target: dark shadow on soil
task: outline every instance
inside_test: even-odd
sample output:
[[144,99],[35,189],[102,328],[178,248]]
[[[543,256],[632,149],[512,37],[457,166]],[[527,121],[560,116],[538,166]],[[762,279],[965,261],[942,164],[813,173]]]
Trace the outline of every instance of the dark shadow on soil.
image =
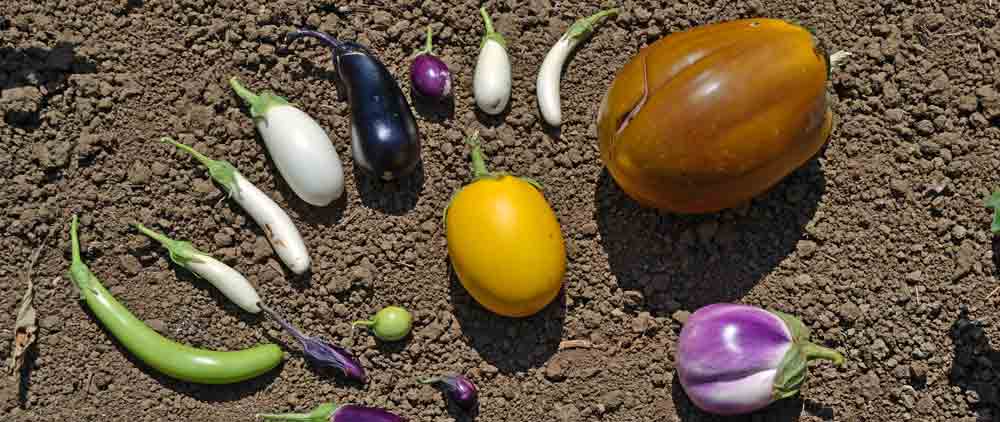
[[455,102],[454,95],[450,95],[445,98],[439,99],[430,98],[420,93],[411,85],[410,90],[410,96],[412,99],[414,108],[420,116],[425,120],[440,123],[452,119],[454,115]]
[[18,404],[22,409],[27,404],[31,381],[32,373],[32,369],[36,363],[38,352],[38,342],[34,341],[24,352],[23,364],[20,370],[20,381],[18,385]]
[[[97,324],[104,335],[111,340],[116,350],[145,374],[163,386],[177,393],[182,394],[203,402],[216,403],[237,401],[251,396],[264,390],[274,383],[287,361],[283,360],[275,368],[257,377],[238,383],[227,384],[221,388],[217,385],[205,385],[178,380],[161,373],[138,359],[127,349],[122,345],[114,335],[110,333],[84,302],[80,300],[79,305],[93,323]],[[257,345],[253,344],[243,348],[249,348]]]
[[513,102],[517,100],[513,93],[504,110],[502,110],[498,115],[491,115],[485,112],[473,101],[472,106],[474,108],[477,120],[485,127],[489,127],[496,128],[503,125],[511,111]]
[[758,422],[762,421],[771,422],[794,422],[799,421],[804,408],[809,407],[810,403],[804,403],[799,394],[795,396],[775,402],[763,409],[743,415],[727,416],[714,415],[701,410],[694,404],[686,394],[675,371],[671,390],[673,402],[678,416],[682,422]]
[[733,210],[703,215],[676,215],[641,206],[625,194],[604,168],[595,192],[596,219],[603,247],[608,256],[610,268],[622,289],[639,291],[643,295],[646,309],[661,317],[681,309],[691,311],[710,303],[732,301],[740,298],[795,250],[798,242],[803,239],[804,228],[814,214],[825,189],[825,177],[815,157],[769,191],[756,198],[743,213]]
[[364,205],[390,215],[402,215],[413,209],[419,201],[425,181],[425,176],[423,160],[421,159],[411,173],[398,180],[388,181],[381,180],[358,166],[353,166],[354,177],[358,192]]
[[561,291],[556,299],[546,307],[536,314],[525,318],[510,318],[497,315],[487,310],[472,298],[461,284],[451,265],[447,257],[444,264],[449,268],[450,294],[455,316],[463,334],[463,339],[478,352],[483,359],[505,374],[516,373],[543,366],[557,351],[564,330],[565,308],[565,290]]
[[88,59],[78,56],[75,52],[77,45],[66,42],[59,42],[52,48],[0,48],[0,74],[10,75],[0,81],[0,90],[24,87],[35,87],[37,95],[20,95],[12,100],[7,98],[0,105],[0,113],[7,124],[24,129],[35,129],[41,125],[40,116],[48,106],[50,99],[64,91],[70,75],[94,73],[98,70],[96,63]]
[[993,420],[985,413],[992,413],[995,419],[1000,416],[1000,352],[985,334],[986,322],[969,319],[968,308],[963,305],[956,320],[952,325],[949,334],[955,348],[953,361],[949,373],[949,383],[962,389],[969,398],[970,394],[978,399],[970,405],[980,413],[983,420]]

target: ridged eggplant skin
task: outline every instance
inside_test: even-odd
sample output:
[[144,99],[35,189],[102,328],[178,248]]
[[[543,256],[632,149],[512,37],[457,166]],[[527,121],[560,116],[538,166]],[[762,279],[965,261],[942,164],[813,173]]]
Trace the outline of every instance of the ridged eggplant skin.
[[828,140],[835,119],[828,106],[826,90],[830,59],[811,33],[802,27],[777,19],[744,19],[697,27],[667,36],[639,51],[616,75],[602,99],[597,118],[601,161],[624,192],[643,205],[682,214],[708,213],[738,206],[768,190],[815,155]]

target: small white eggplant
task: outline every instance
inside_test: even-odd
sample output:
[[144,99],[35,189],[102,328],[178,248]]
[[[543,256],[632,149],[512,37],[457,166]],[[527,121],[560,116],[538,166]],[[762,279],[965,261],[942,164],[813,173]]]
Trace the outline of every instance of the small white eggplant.
[[140,224],[136,224],[136,228],[144,234],[154,239],[167,249],[172,261],[212,284],[234,303],[246,311],[255,314],[261,311],[259,304],[261,300],[257,292],[245,277],[239,272],[209,255],[195,248],[190,242],[171,239],[165,235],[150,229]]
[[499,114],[507,107],[511,94],[511,66],[504,37],[494,29],[492,20],[484,7],[479,10],[483,18],[486,32],[482,39],[476,66],[474,71],[473,90],[475,100],[479,108],[488,114],[493,115]]
[[578,20],[563,34],[550,50],[544,59],[537,77],[536,92],[540,113],[548,125],[555,127],[561,126],[561,110],[560,87],[562,70],[566,60],[579,43],[585,39],[594,29],[596,24],[605,17],[617,14],[618,9],[609,9]]
[[303,274],[311,267],[311,260],[302,237],[292,220],[279,205],[250,182],[228,161],[214,160],[183,144],[165,136],[162,141],[169,143],[191,155],[208,169],[210,176],[227,190],[229,194],[255,221],[263,230],[274,250],[289,269],[296,274]]
[[309,204],[316,206],[325,206],[343,194],[344,187],[344,175],[341,161],[326,131],[310,116],[281,97],[269,92],[264,92],[257,95],[246,89],[233,77],[229,81],[235,92],[250,105],[251,115],[270,155],[279,172],[295,194]]

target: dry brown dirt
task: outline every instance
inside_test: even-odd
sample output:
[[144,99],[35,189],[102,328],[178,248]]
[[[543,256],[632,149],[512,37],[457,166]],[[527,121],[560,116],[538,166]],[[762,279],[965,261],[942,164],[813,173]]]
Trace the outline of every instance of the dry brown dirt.
[[[568,65],[563,82],[565,124],[559,138],[543,130],[533,97],[535,72],[549,46],[574,19],[614,3],[538,0],[485,3],[511,46],[515,86],[510,110],[498,119],[477,114],[471,95],[472,71],[482,30],[475,2],[386,2],[380,5],[275,0],[11,0],[0,2],[0,85],[3,89],[0,146],[0,357],[6,363],[25,262],[47,232],[55,230],[36,267],[39,342],[30,355],[22,388],[5,388],[0,414],[7,421],[251,421],[254,413],[307,409],[325,400],[382,406],[415,421],[468,420],[435,389],[415,383],[416,378],[446,371],[463,371],[482,388],[478,421],[723,421],[695,410],[678,385],[672,355],[683,316],[708,302],[738,301],[801,315],[818,340],[847,354],[846,366],[815,365],[801,395],[735,421],[1000,421],[1000,294],[994,293],[999,251],[982,198],[1000,185],[1000,3],[988,0],[698,1],[625,0],[622,15],[605,23]],[[617,69],[642,46],[672,32],[736,17],[782,17],[810,26],[831,48],[853,51],[829,83],[840,123],[823,153],[745,208],[705,216],[679,217],[639,207],[618,189],[599,163],[594,121],[599,101]],[[570,258],[563,297],[539,315],[521,321],[497,318],[476,305],[450,274],[440,216],[451,193],[469,179],[463,135],[480,128],[492,167],[541,180],[562,224]],[[408,55],[421,46],[426,24],[436,27],[436,46],[456,75],[456,98],[449,108],[420,107],[424,163],[420,176],[400,185],[379,185],[355,171],[349,153],[348,106],[337,89],[329,51],[312,43],[285,44],[282,34],[299,26],[315,27],[370,46],[407,88]],[[214,349],[241,348],[264,341],[282,342],[289,351],[282,367],[254,381],[219,388],[173,381],[141,365],[105,333],[68,284],[68,220],[79,212],[85,259],[116,296],[144,320],[177,341]],[[346,198],[322,209],[298,201],[276,173],[244,107],[225,83],[234,74],[253,90],[271,89],[303,108],[328,129],[347,168]],[[140,221],[223,258],[259,286],[261,294],[299,326],[355,350],[372,376],[362,387],[310,369],[293,340],[268,320],[247,315],[208,285],[170,263],[165,252],[129,226]],[[315,262],[311,277],[293,277],[270,252],[263,233],[190,159],[155,141],[172,135],[214,157],[228,159],[290,212],[302,230]],[[415,311],[414,335],[405,343],[383,345],[348,324],[393,303]],[[559,350],[565,340],[587,340],[594,347]]]

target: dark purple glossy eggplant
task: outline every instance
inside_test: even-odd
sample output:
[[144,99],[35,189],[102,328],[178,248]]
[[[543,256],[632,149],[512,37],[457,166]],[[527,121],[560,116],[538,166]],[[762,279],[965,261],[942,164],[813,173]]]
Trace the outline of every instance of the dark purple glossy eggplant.
[[338,406],[332,403],[325,403],[318,406],[308,413],[264,414],[256,415],[266,421],[286,421],[309,422],[407,422],[404,418],[382,409],[349,404]]
[[415,169],[420,159],[421,139],[414,115],[408,102],[397,81],[384,65],[365,47],[354,42],[338,40],[323,32],[308,30],[299,30],[288,33],[289,43],[303,37],[316,38],[333,50],[335,67],[340,78],[344,83],[351,108],[352,138],[352,154],[356,164],[384,180],[394,180],[407,175]]
[[445,376],[427,378],[417,381],[424,384],[438,384],[443,385],[449,397],[461,408],[466,411],[470,411],[474,409],[478,400],[478,391],[476,386],[467,378],[458,374],[443,375]]

